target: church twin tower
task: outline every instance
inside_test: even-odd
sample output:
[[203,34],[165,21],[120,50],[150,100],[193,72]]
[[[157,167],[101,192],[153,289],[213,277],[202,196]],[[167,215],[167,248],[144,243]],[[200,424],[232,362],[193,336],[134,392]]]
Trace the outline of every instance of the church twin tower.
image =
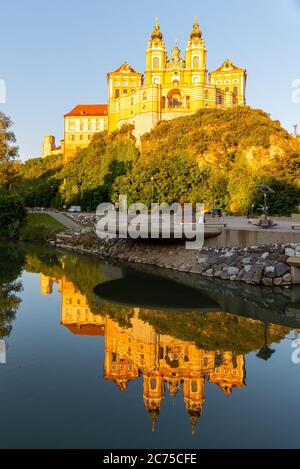
[[166,46],[157,19],[147,47],[146,56],[146,77],[134,70],[126,63],[116,70],[108,74],[109,101],[108,116],[109,131],[113,131],[125,123],[132,123],[135,128],[134,132],[137,138],[149,131],[161,120],[169,120],[179,116],[193,113],[202,108],[225,108],[245,104],[246,70],[234,66],[230,60],[226,60],[220,68],[208,74],[206,63],[207,50],[200,28],[196,17],[190,34],[184,58],[182,58],[177,43],[173,49],[170,58],[168,58]]
[[246,101],[245,94],[247,74],[246,70],[236,67],[230,60],[226,60],[221,67],[208,74],[206,63],[207,50],[200,28],[196,17],[188,41],[184,59],[176,43],[169,58],[161,30],[157,19],[147,47],[146,56],[146,75],[137,72],[126,62],[116,70],[107,74],[108,84],[108,104],[100,104],[78,105],[64,116],[65,125],[64,136],[60,147],[55,147],[55,138],[47,135],[44,140],[43,156],[54,155],[62,153],[66,160],[73,158],[79,150],[89,145],[94,134],[106,130],[113,131],[119,128],[124,124],[131,124],[135,127],[133,132],[139,142],[141,135],[151,130],[159,121],[172,119],[177,117],[194,113],[199,109],[208,108],[220,108],[225,109],[237,105],[245,105]]

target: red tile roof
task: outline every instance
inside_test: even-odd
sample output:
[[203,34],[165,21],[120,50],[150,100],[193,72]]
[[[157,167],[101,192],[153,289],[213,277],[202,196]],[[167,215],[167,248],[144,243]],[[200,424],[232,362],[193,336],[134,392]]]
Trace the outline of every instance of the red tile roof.
[[64,325],[69,329],[69,331],[72,333],[76,335],[97,336],[104,336],[105,334],[105,326],[103,325],[95,325],[91,324],[91,325],[87,324],[81,325],[73,324]]
[[108,113],[108,105],[106,104],[89,104],[87,105],[78,105],[65,115],[65,117],[70,116],[106,116]]

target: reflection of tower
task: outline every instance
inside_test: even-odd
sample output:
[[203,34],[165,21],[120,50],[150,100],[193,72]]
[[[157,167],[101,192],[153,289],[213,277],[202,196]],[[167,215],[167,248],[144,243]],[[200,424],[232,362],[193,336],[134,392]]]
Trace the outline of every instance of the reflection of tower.
[[192,375],[184,379],[183,389],[184,399],[185,405],[187,410],[190,417],[192,428],[192,434],[195,435],[196,433],[196,427],[199,417],[200,417],[205,399],[204,392],[204,378],[200,370],[197,374],[191,373]]
[[159,373],[150,373],[144,375],[144,400],[145,406],[149,413],[151,417],[152,421],[152,431],[155,432],[157,418],[159,415],[162,401],[164,397],[164,385],[162,377]]
[[48,295],[52,294],[53,286],[53,281],[50,277],[46,276],[43,274],[41,274],[40,277],[40,284],[41,294],[44,295]]

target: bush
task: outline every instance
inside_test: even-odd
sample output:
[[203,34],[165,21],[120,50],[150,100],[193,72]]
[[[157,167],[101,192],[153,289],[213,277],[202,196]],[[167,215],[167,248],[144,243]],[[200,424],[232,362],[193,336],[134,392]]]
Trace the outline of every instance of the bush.
[[55,238],[56,233],[63,231],[65,227],[49,215],[44,213],[35,213],[33,214],[28,214],[27,220],[25,226],[22,227],[19,238],[22,241],[29,241],[42,242]]
[[25,221],[26,217],[26,211],[22,199],[15,195],[9,195],[4,193],[0,193],[0,236],[5,237],[11,238],[15,238],[18,236],[20,229],[23,225]]
[[56,230],[47,228],[44,226],[40,225],[30,226],[30,225],[24,227],[20,235],[20,240],[23,241],[28,241],[43,242],[55,236]]

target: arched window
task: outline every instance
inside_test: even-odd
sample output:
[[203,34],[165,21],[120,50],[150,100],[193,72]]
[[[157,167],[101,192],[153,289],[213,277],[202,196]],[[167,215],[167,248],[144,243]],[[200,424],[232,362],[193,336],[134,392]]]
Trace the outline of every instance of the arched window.
[[200,66],[200,61],[198,56],[195,56],[193,59],[193,68],[199,68]]
[[159,69],[160,64],[159,59],[158,57],[154,57],[153,60],[153,69]]
[[197,381],[193,380],[191,383],[191,391],[194,393],[198,392],[198,385]]
[[151,390],[155,390],[157,385],[157,382],[155,378],[151,378],[150,382],[150,386]]

